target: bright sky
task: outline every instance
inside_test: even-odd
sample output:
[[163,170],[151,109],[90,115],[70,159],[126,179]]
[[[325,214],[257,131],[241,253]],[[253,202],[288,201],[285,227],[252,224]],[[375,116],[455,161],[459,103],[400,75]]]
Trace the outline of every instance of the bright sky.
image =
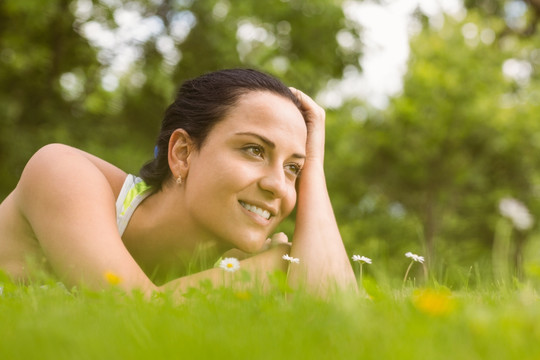
[[388,102],[388,96],[399,94],[402,88],[402,78],[406,70],[407,61],[409,54],[409,36],[419,30],[419,26],[412,18],[412,14],[417,8],[430,17],[430,22],[435,26],[442,26],[443,12],[457,17],[463,16],[465,11],[460,0],[389,0],[376,2],[367,0],[362,2],[350,1],[345,2],[344,8],[346,16],[362,25],[364,30],[362,37],[364,54],[360,62],[362,69],[361,74],[353,69],[346,72],[343,80],[330,85],[327,91],[321,93],[318,99],[325,107],[339,107],[346,98],[361,98],[377,108],[384,108]]

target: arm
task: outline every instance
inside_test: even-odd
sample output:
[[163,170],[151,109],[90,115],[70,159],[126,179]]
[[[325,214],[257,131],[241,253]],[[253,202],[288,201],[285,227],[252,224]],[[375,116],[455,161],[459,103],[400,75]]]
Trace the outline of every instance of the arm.
[[300,259],[300,264],[290,267],[289,278],[292,284],[305,284],[309,290],[319,293],[325,293],[331,285],[335,284],[340,288],[350,287],[356,290],[356,280],[338,229],[326,186],[324,167],[325,111],[310,98],[298,90],[292,89],[301,102],[307,129],[306,159],[299,179],[296,224],[292,242],[291,255]]
[[[197,286],[200,280],[208,279],[218,286],[223,280],[222,269],[212,269],[178,279],[161,287],[154,285],[135,261],[124,245],[117,229],[114,191],[103,170],[96,162],[78,150],[61,145],[50,145],[40,150],[29,162],[25,169],[15,192],[17,205],[20,211],[31,226],[34,238],[38,241],[44,254],[59,277],[67,284],[83,284],[95,289],[105,288],[109,286],[105,277],[106,272],[113,273],[121,279],[118,286],[127,291],[138,289],[147,294],[157,290],[174,290],[180,293],[191,286]],[[285,267],[280,257],[287,250],[285,245],[241,262],[242,268],[263,274],[272,269]]]
[[[264,291],[269,288],[269,281],[268,274],[275,270],[287,271],[287,265],[282,259],[283,255],[288,253],[290,249],[289,243],[281,243],[263,252],[240,261],[241,270],[247,271],[252,275],[250,283],[243,283],[248,286],[255,286]],[[180,297],[189,287],[197,287],[202,280],[210,280],[214,286],[228,285],[224,283],[230,280],[229,276],[224,277],[224,270],[220,268],[213,268],[204,271],[180,278],[169,282],[159,288],[160,291],[172,291]]]

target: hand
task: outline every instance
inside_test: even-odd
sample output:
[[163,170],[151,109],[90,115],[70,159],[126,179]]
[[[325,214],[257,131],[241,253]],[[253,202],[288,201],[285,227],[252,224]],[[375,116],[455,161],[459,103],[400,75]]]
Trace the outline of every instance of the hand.
[[271,237],[266,240],[263,246],[259,252],[265,251],[269,249],[279,245],[280,244],[291,244],[288,242],[288,238],[286,234],[282,232],[280,232],[275,234]]
[[301,106],[301,110],[307,127],[306,159],[306,161],[310,161],[314,159],[322,163],[324,159],[325,127],[325,110],[306,94],[296,88],[290,87],[290,89],[300,102]]
[[261,248],[257,252],[253,253],[247,253],[238,249],[234,248],[227,251],[221,257],[234,257],[240,260],[248,258],[256,254],[262,253],[275,247],[281,244],[286,244],[290,246],[291,245],[288,241],[288,238],[286,234],[282,232],[280,232],[273,235],[267,239]]

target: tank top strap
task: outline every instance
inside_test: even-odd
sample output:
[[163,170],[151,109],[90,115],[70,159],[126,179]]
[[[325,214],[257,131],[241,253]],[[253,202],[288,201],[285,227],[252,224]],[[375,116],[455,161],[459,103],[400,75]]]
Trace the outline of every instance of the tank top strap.
[[126,178],[116,202],[116,212],[117,224],[120,236],[122,236],[137,206],[147,197],[152,193],[152,188],[148,185],[140,178],[130,174]]

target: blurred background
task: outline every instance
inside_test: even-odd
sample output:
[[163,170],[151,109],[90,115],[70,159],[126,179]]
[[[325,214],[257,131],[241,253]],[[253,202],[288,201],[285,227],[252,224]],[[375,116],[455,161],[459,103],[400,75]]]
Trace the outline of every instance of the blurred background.
[[[275,0],[1,0],[0,5],[0,201],[14,188],[28,158],[46,143],[61,142],[91,152],[134,174],[153,154],[154,142],[164,110],[182,81],[209,71],[233,67],[252,67],[274,74],[286,83],[304,90],[328,109],[326,167],[329,190],[348,252],[373,258],[373,264],[363,270],[368,276],[401,279],[409,261],[403,255],[408,251],[424,256],[432,277],[442,283],[457,287],[493,281],[532,280],[540,278],[540,240],[537,216],[540,212],[540,122],[538,116],[540,97],[540,0],[397,0],[393,1]],[[282,228],[290,233],[293,223],[290,219]]]

